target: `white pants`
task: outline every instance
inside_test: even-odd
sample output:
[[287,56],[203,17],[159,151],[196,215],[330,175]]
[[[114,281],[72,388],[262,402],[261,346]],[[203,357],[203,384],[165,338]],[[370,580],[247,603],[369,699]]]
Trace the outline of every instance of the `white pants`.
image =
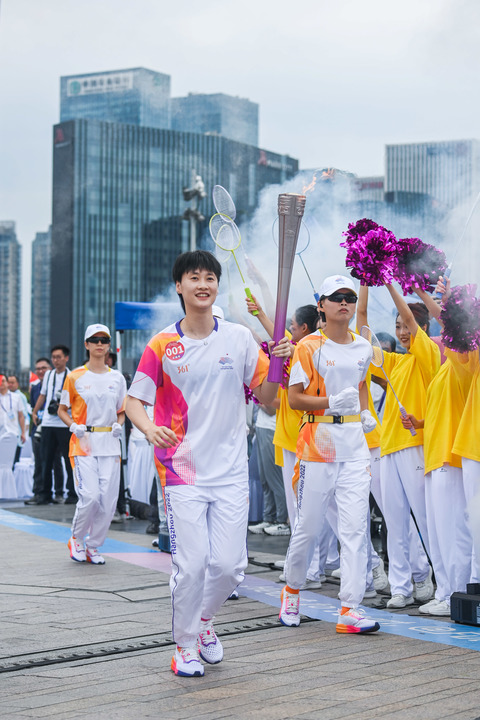
[[297,459],[295,453],[282,448],[283,456],[283,464],[282,471],[288,515],[291,529],[294,526],[296,513],[296,500],[292,485],[292,479],[293,477],[295,464]]
[[450,601],[451,594],[456,591],[466,592],[466,584],[470,581],[472,548],[471,536],[467,529],[465,519],[466,504],[461,469],[446,464],[425,475],[426,509],[431,558],[437,586],[435,598],[440,601]]
[[[327,562],[334,564],[338,561],[338,551],[336,547],[336,513],[335,500],[333,499],[331,504],[327,513],[327,520],[315,546],[308,570],[307,578],[313,580],[317,580],[319,576],[323,574]],[[283,460],[284,464],[282,470],[289,522],[292,531],[295,525],[297,509],[297,499],[293,490],[292,481],[295,466],[297,459],[294,453],[283,448]]]
[[387,528],[387,544],[389,560],[389,580],[392,594],[413,595],[412,573],[416,581],[423,581],[429,574],[429,563],[424,553],[418,556],[417,571],[412,567],[410,531],[411,524],[410,507],[412,510],[427,550],[429,553],[429,543],[426,516],[424,467],[423,446],[416,446],[401,450],[382,457],[380,471],[381,496],[383,503],[383,512]]
[[[380,447],[370,449],[370,458],[371,485],[370,489],[380,510],[381,506],[377,499],[377,494],[381,499],[381,494],[379,490],[380,486]],[[372,569],[377,568],[380,564],[380,557],[374,547],[371,538],[371,528],[370,515],[369,513],[367,532],[368,569],[367,574],[367,589],[373,588],[373,580]]]
[[356,607],[363,599],[366,586],[367,556],[367,522],[370,485],[370,475],[367,469],[367,461],[356,460],[336,463],[300,462],[300,473],[297,498],[297,519],[287,552],[285,568],[287,584],[294,589],[299,589],[305,580],[316,542],[324,527],[327,510],[333,497],[335,498],[338,512],[338,535],[341,546],[340,562],[341,572],[341,583],[339,596],[343,606]]
[[105,540],[118,500],[121,460],[120,456],[75,456],[73,469],[75,489],[78,496],[78,500],[72,524],[72,535],[81,541],[85,540],[87,546],[93,548],[101,546]]
[[166,511],[171,544],[172,572],[170,583],[172,599],[172,629],[174,641],[180,646],[192,646],[196,644],[201,619],[211,619],[243,578],[247,562],[246,540],[248,517],[248,484],[246,483],[207,487],[187,486],[172,486],[165,488]]
[[472,562],[471,583],[478,583],[480,580],[480,462],[466,458],[462,458],[463,478],[467,509],[466,516],[469,530],[472,536],[473,548]]

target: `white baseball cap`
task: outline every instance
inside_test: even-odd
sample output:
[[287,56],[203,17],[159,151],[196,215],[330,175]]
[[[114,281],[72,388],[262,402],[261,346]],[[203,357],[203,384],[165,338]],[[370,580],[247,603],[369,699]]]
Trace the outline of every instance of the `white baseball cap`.
[[224,320],[224,313],[223,309],[219,306],[217,305],[213,305],[212,308],[212,313],[214,317]]
[[97,323],[98,324],[93,324],[88,326],[85,332],[84,340],[86,341],[93,336],[98,333],[102,333],[106,334],[111,339],[111,334],[109,328],[105,325]]
[[319,290],[320,297],[324,296],[328,297],[334,293],[344,288],[347,288],[357,295],[357,293],[352,279],[346,276],[338,275],[326,277]]

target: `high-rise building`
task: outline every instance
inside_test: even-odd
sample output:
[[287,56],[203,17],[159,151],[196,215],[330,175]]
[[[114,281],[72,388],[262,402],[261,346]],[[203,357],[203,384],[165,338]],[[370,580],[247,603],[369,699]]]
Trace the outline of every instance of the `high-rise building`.
[[386,200],[394,200],[395,193],[411,193],[427,195],[446,208],[452,208],[471,199],[473,195],[480,191],[480,142],[476,140],[461,140],[456,141],[415,143],[386,146],[386,167],[385,184]]
[[47,232],[37,232],[32,245],[31,317],[31,340],[30,345],[31,367],[40,356],[50,357],[50,323],[51,261],[51,226]]
[[[171,281],[171,268],[176,255],[189,248],[188,223],[181,219],[186,207],[181,190],[190,183],[192,168],[203,177],[207,194],[200,209],[207,218],[215,211],[210,198],[213,185],[222,184],[234,196],[239,220],[251,216],[256,206],[259,192],[265,185],[282,182],[292,177],[299,168],[296,160],[217,136],[157,129],[124,124],[81,119],[61,123],[54,128],[53,197],[52,237],[51,342],[68,344],[72,351],[72,363],[83,361],[83,331],[92,322],[104,322],[114,328],[114,301],[148,301],[166,290]],[[208,222],[199,225],[199,245],[208,233]]]
[[130,69],[61,77],[61,97],[60,122],[75,119],[92,119],[165,129],[170,128],[170,76],[143,68],[132,68]]
[[14,372],[18,373],[20,369],[20,340],[21,318],[21,247],[16,235],[15,222],[11,221],[0,221],[0,265],[1,269],[0,278],[0,373]]
[[258,122],[259,108],[258,104],[243,98],[230,96],[222,93],[212,94],[189,93],[186,97],[172,98],[171,103],[171,129],[188,132],[217,135],[246,144],[258,146]]

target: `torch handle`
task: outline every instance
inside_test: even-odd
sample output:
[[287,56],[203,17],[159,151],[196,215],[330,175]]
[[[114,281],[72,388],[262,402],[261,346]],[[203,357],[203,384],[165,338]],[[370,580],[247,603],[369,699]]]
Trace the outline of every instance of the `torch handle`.
[[[443,279],[448,279],[450,277],[452,268],[451,264],[450,264],[445,271],[443,277],[445,278]],[[437,291],[435,295],[437,299],[441,299],[443,296],[443,294]]]
[[[252,294],[250,289],[249,288],[245,286],[245,293],[248,299],[253,302]],[[258,310],[254,310],[251,315],[258,316]]]

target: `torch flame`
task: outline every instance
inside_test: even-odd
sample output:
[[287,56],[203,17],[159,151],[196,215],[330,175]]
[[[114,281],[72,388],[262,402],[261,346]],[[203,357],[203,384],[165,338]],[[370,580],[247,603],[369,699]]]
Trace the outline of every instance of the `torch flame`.
[[312,180],[307,186],[303,186],[302,194],[304,195],[309,192],[311,192],[314,188],[316,184],[317,177],[315,172],[313,176]]
[[335,175],[335,169],[333,168],[328,168],[322,171],[322,179],[327,180],[333,180]]

